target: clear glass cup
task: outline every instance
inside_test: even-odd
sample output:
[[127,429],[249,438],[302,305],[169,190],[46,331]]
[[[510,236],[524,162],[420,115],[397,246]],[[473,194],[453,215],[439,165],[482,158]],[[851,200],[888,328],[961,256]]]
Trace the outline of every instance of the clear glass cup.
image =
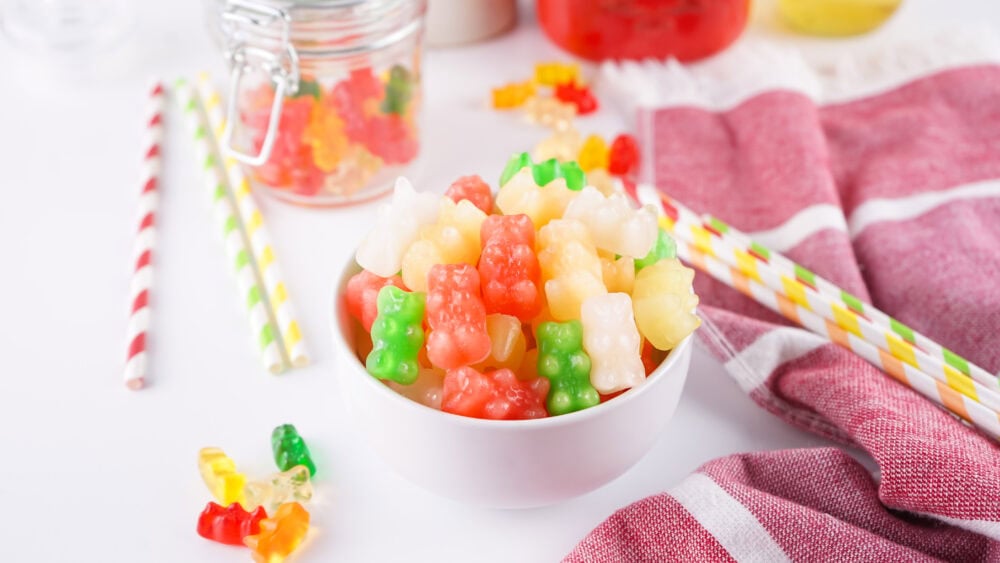
[[420,66],[425,0],[317,0],[313,1],[247,0],[208,0],[210,22],[231,69],[229,115],[222,145],[227,153],[243,163],[253,181],[285,201],[312,206],[343,205],[371,199],[387,192],[393,180],[414,164],[419,153],[419,118],[421,105]]

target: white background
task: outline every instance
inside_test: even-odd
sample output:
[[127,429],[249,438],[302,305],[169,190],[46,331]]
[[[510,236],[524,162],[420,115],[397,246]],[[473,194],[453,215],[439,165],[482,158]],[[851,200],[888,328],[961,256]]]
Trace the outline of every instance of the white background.
[[[247,561],[247,551],[202,540],[194,531],[197,515],[209,499],[194,462],[200,446],[221,445],[251,477],[273,472],[268,435],[275,425],[292,421],[304,434],[319,468],[311,537],[294,561],[436,560],[441,561],[545,561],[557,559],[616,508],[670,487],[707,460],[737,452],[823,445],[823,441],[790,427],[752,404],[703,351],[696,350],[688,385],[673,422],[647,457],[622,477],[599,491],[557,506],[525,511],[492,511],[464,506],[432,496],[389,473],[356,436],[344,409],[327,327],[333,279],[373,216],[376,204],[337,210],[308,210],[260,199],[314,359],[313,366],[277,378],[262,372],[247,325],[182,125],[171,118],[160,213],[152,335],[152,387],[138,393],[126,391],[121,382],[128,285],[146,78],[155,73],[169,79],[208,68],[221,79],[221,62],[206,33],[200,1],[137,2],[137,30],[124,61],[92,60],[58,73],[38,62],[26,62],[0,43],[0,298],[0,533],[5,561]],[[544,132],[485,106],[489,87],[529,75],[533,61],[565,57],[542,38],[528,9],[520,27],[499,39],[467,48],[428,52],[426,59],[425,165],[414,181],[420,189],[441,191],[457,176],[476,172],[494,182],[510,153],[531,148]],[[998,2],[910,0],[882,31],[856,40],[824,41],[792,37],[774,24],[770,3],[760,2],[750,33],[803,47],[817,61],[876,47],[898,35],[912,36],[969,22],[1000,27]],[[577,123],[582,131],[610,135],[628,127],[611,108]]]

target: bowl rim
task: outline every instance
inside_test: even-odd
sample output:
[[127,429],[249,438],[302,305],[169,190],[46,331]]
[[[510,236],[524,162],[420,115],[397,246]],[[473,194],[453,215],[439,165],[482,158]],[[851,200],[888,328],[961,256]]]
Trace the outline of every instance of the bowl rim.
[[[340,318],[346,318],[349,323],[360,326],[347,310],[343,292],[350,277],[363,269],[356,262],[354,252],[351,252],[345,265],[341,267],[333,285],[333,301],[328,307],[331,328],[335,351],[338,356],[335,361],[339,363],[341,354],[351,357],[360,371],[346,377],[358,377],[377,394],[393,397],[388,400],[394,401],[420,416],[441,417],[442,421],[462,425],[511,431],[525,431],[536,428],[555,427],[572,424],[603,415],[613,409],[620,408],[648,391],[650,387],[659,383],[664,379],[664,373],[670,370],[690,346],[694,331],[668,352],[667,356],[646,378],[643,384],[629,389],[610,400],[592,407],[562,415],[531,419],[499,420],[470,417],[435,409],[412,400],[398,393],[377,378],[370,375],[357,357],[340,326]],[[351,393],[350,387],[341,390],[345,393]],[[356,370],[336,370],[352,372]]]

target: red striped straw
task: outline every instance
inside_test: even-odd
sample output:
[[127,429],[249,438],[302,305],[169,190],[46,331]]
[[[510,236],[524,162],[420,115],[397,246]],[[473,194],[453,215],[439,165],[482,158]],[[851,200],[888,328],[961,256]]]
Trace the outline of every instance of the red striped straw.
[[131,311],[127,331],[128,348],[124,374],[125,385],[130,389],[137,390],[145,386],[148,369],[146,338],[150,323],[149,293],[153,274],[152,254],[155,242],[155,214],[158,203],[158,182],[161,164],[160,148],[163,134],[162,117],[165,104],[162,82],[154,81],[149,92],[149,104],[146,123],[148,138],[142,162],[142,189],[138,207],[139,225],[133,253],[134,257],[134,269],[130,286]]

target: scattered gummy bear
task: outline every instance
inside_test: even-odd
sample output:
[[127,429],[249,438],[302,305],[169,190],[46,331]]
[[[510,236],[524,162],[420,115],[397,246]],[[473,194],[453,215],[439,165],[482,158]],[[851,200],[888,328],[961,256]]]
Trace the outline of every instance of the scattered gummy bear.
[[639,160],[639,149],[635,138],[627,134],[620,134],[613,141],[610,149],[609,156],[608,170],[611,174],[622,176],[635,172],[638,166]]
[[578,114],[583,115],[595,112],[599,104],[588,86],[578,86],[573,80],[565,83],[556,84],[554,89],[555,97],[561,101],[567,103],[574,105]]
[[570,127],[572,120],[576,114],[576,109],[574,105],[565,103],[551,97],[535,95],[527,99],[523,105],[524,116],[528,122],[558,129]]
[[273,515],[260,521],[260,530],[258,534],[245,537],[244,544],[251,549],[255,563],[281,563],[302,543],[308,531],[310,517],[308,512],[297,502],[282,504]]
[[601,169],[605,171],[608,167],[609,149],[606,143],[600,135],[589,135],[579,150],[577,160],[581,169],[585,172],[589,173],[593,170]]
[[492,104],[494,109],[508,109],[518,107],[524,104],[526,100],[535,95],[535,86],[533,82],[529,80],[524,82],[507,84],[498,88],[492,89]]
[[468,264],[438,264],[431,268],[428,275],[427,312],[427,323],[430,328],[426,348],[429,361],[436,367],[447,370],[480,362],[490,354],[491,342],[486,329],[486,313],[480,293],[480,277],[476,269]]
[[551,385],[547,401],[549,415],[555,416],[585,409],[599,404],[600,400],[598,393],[590,383],[591,359],[584,351],[582,343],[583,329],[579,320],[572,320],[564,323],[548,322],[539,326],[537,337],[539,345],[538,364],[538,373],[549,380]]
[[267,515],[263,507],[258,507],[251,512],[247,512],[239,503],[232,503],[227,508],[213,502],[209,502],[199,517],[196,529],[199,535],[207,539],[230,545],[243,545],[243,540],[247,536],[259,533],[260,523]]
[[279,506],[288,502],[297,501],[305,502],[311,499],[313,494],[309,468],[304,465],[296,465],[290,469],[273,474],[267,478],[248,482],[245,489],[246,504],[248,508],[263,507],[271,513]]
[[579,65],[575,63],[547,62],[535,64],[535,81],[542,85],[551,86],[555,86],[559,84],[574,83],[579,80]]
[[243,501],[244,497],[245,476],[237,471],[235,462],[224,453],[221,449],[213,447],[206,447],[199,450],[198,462],[200,473],[206,485],[214,497],[224,506]]
[[307,446],[293,424],[284,424],[278,426],[273,430],[271,438],[273,454],[276,464],[280,470],[287,471],[298,465],[302,465],[308,468],[310,475],[315,475],[316,468],[312,460]]
[[385,286],[379,292],[377,303],[378,315],[372,326],[371,334],[373,347],[366,360],[366,368],[370,374],[380,379],[387,379],[403,384],[413,383],[419,375],[418,355],[424,343],[424,333],[423,326],[425,303],[424,293],[410,293],[393,286]]

